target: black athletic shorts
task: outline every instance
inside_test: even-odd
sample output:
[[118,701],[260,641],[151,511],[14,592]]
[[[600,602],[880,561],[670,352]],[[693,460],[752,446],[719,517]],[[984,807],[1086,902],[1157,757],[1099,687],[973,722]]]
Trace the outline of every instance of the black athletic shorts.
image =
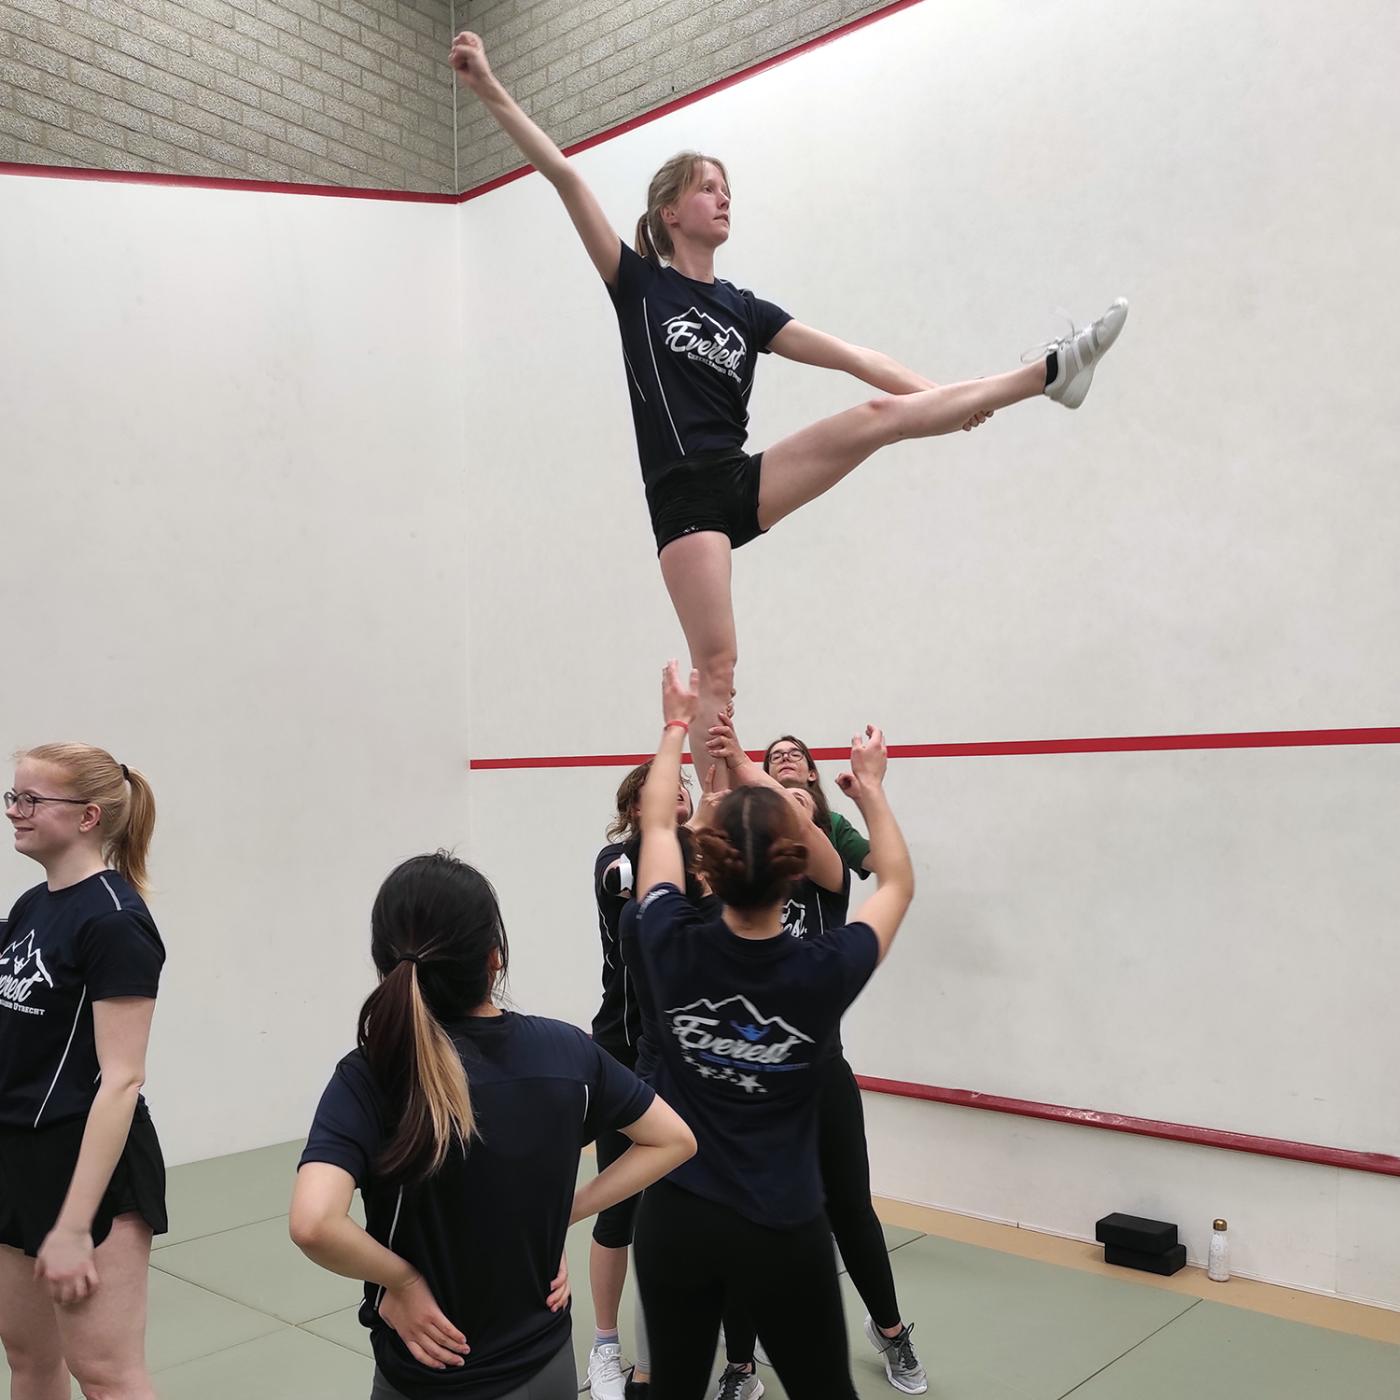
[[[75,1169],[86,1122],[85,1116],[40,1129],[0,1128],[0,1242],[36,1258],[41,1244],[58,1218]],[[165,1167],[155,1128],[143,1103],[137,1110],[126,1144],[93,1221],[90,1233],[95,1247],[106,1241],[116,1216],[133,1212],[145,1218],[155,1235],[168,1231],[165,1195]]]
[[679,537],[704,530],[726,534],[735,550],[764,532],[758,521],[759,489],[762,453],[751,456],[741,451],[722,451],[695,454],[643,473],[646,495],[658,551]]

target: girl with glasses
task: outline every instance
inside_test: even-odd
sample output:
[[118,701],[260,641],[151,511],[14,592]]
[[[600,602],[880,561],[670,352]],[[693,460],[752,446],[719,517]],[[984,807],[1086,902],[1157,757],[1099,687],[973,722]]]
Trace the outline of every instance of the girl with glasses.
[[21,752],[5,802],[15,850],[41,865],[47,879],[18,898],[0,937],[0,1326],[15,1400],[68,1400],[72,1377],[86,1394],[125,1400],[154,1400],[145,1358],[148,1265],[153,1235],[166,1231],[164,1163],[142,1091],[149,1035],[165,950],[143,896],[156,806],[147,780],[100,748],[63,742]]
[[[570,1341],[569,1288],[563,1253],[568,1226],[641,1191],[694,1152],[692,1133],[663,1100],[574,1026],[503,1010],[495,995],[508,966],[508,946],[494,890],[481,873],[444,852],[412,858],[392,872],[378,892],[371,918],[371,954],[380,979],[359,1013],[358,1048],[339,1062],[318,1106],[295,1185],[290,1222],[292,1239],[318,1265],[366,1283],[360,1321],[369,1329],[376,1361],[372,1400],[572,1400],[578,1390]],[[580,1148],[609,1128],[621,1131],[633,1145],[611,1166],[576,1189]],[[356,1187],[364,1198],[365,1229],[349,1215]]]

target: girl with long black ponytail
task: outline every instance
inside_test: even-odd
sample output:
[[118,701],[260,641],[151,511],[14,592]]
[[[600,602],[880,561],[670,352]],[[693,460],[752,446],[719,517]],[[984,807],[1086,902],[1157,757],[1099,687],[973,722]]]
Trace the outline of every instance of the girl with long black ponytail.
[[[434,1400],[439,1396],[571,1400],[577,1389],[569,1337],[569,1286],[562,1255],[567,1226],[649,1186],[694,1151],[691,1133],[661,1099],[572,1025],[503,1010],[492,997],[508,965],[508,945],[494,890],[481,872],[443,852],[407,860],[388,876],[373,906],[371,952],[380,980],[360,1011],[357,1049],[340,1062],[321,1099],[300,1167],[291,1212],[291,1236],[309,1257],[332,1271],[366,1281],[360,1320],[370,1331],[377,1367],[372,1400]],[[605,1129],[619,1129],[634,1144],[612,1166],[575,1190],[580,1148]],[[366,1229],[348,1214],[356,1186],[364,1198]]]
[[[761,785],[730,791],[696,835],[700,871],[722,906],[717,913],[686,896],[684,862],[667,798],[678,777],[683,746],[700,704],[698,674],[683,684],[674,661],[663,672],[663,732],[642,796],[637,941],[656,1021],[658,1058],[651,1081],[696,1133],[698,1153],[642,1198],[634,1250],[650,1337],[653,1400],[701,1400],[707,1387],[722,1311],[731,1306],[751,1317],[791,1400],[855,1400],[817,1154],[818,1110],[826,1048],[844,1012],[888,952],[913,896],[913,876],[908,851],[883,791],[886,751],[878,729],[852,741],[851,768],[839,781],[866,819],[879,886],[853,922],[818,939],[797,939],[783,931],[783,912],[792,884],[809,868],[808,831],[788,794]],[[724,1400],[758,1400],[760,1379],[737,1366],[723,1377]]]

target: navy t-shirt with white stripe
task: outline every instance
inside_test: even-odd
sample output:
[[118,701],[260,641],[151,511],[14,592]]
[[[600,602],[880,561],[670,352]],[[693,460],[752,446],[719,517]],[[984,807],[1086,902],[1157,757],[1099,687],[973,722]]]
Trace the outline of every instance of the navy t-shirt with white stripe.
[[[818,938],[847,925],[851,872],[843,863],[841,888],[834,891],[825,889],[809,877],[804,876],[794,881],[791,891],[782,911],[783,932],[799,939]],[[824,1048],[827,1055],[837,1055],[843,1051],[839,1024],[829,1037]]]
[[0,948],[0,1126],[40,1128],[87,1115],[101,1080],[91,1006],[97,1001],[118,997],[155,998],[166,951],[145,902],[120,874],[108,869],[55,892],[42,883],[23,894],[12,908]]
[[841,1016],[869,979],[878,961],[878,942],[871,927],[859,922],[804,940],[783,932],[765,939],[745,939],[729,930],[722,917],[696,907],[671,884],[659,884],[638,902],[638,936],[651,1004],[647,1018],[655,1028],[657,1058],[651,1081],[660,1095],[685,1118],[697,1138],[698,1153],[669,1176],[674,1183],[762,1225],[790,1229],[819,1215],[824,1197],[817,1156],[819,1069]]
[[[619,937],[619,918],[632,893],[632,863],[623,843],[611,843],[603,848],[595,859],[594,886],[602,954],[602,995],[599,1009],[592,1021],[593,1038],[617,1057],[629,1060],[635,1056],[635,1048],[641,1031],[640,1013],[632,987],[632,978]],[[620,868],[609,878],[608,871],[617,863]]]
[[609,288],[620,329],[643,476],[685,456],[743,448],[747,436],[748,404],[758,354],[768,350],[774,336],[793,318],[785,310],[721,279],[705,283],[643,258],[623,242],[616,285]]
[[497,1017],[467,1017],[447,1027],[463,1061],[479,1134],[465,1153],[454,1148],[438,1173],[422,1184],[401,1186],[378,1177],[373,1166],[393,1127],[366,1059],[358,1049],[342,1059],[321,1098],[301,1163],[320,1162],[343,1168],[361,1189],[369,1234],[415,1266],[471,1348],[463,1366],[439,1371],[420,1365],[377,1313],[383,1290],[367,1283],[359,1320],[369,1329],[377,1364],[391,1385],[413,1400],[450,1395],[492,1400],[524,1384],[570,1339],[569,1311],[550,1313],[546,1300],[563,1252],[582,1146],[604,1130],[621,1128],[641,1118],[655,1094],[575,1026],[549,1019],[505,1012]]

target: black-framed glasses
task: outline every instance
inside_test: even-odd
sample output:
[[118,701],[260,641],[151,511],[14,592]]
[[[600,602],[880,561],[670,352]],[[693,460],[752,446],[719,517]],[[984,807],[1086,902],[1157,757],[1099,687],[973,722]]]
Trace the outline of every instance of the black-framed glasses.
[[775,749],[769,752],[769,761],[770,765],[789,758],[798,760],[805,763],[811,763],[806,753],[799,749]]
[[67,799],[56,797],[43,796],[27,792],[19,793],[12,790],[4,793],[3,797],[6,809],[13,808],[21,818],[33,817],[37,804],[44,803],[58,803],[88,806],[87,799]]

